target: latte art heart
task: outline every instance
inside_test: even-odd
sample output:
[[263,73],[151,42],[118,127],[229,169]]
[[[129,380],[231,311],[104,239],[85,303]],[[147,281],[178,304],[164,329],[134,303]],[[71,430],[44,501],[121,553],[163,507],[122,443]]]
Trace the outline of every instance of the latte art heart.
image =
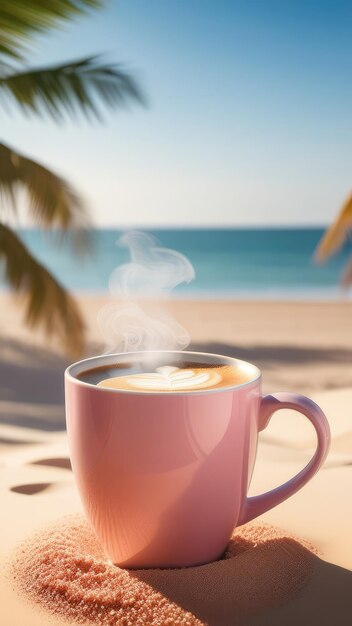
[[170,366],[158,367],[155,372],[127,375],[106,379],[98,383],[99,386],[117,389],[123,389],[143,391],[188,391],[197,390],[215,387],[222,381],[222,377],[218,369],[206,368],[208,369],[183,369]]

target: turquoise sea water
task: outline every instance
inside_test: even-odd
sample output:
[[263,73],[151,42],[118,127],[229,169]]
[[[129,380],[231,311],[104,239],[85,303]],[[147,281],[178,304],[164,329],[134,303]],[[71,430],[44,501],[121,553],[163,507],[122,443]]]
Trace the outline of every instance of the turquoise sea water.
[[[178,286],[172,294],[184,297],[218,297],[247,298],[255,297],[276,298],[334,298],[342,296],[338,284],[340,276],[351,250],[347,246],[325,265],[317,266],[313,260],[314,250],[324,230],[317,228],[284,229],[280,228],[250,229],[177,229],[144,231],[156,236],[161,246],[174,249],[186,255],[195,268],[196,278],[191,284]],[[67,243],[58,245],[55,237],[36,230],[19,230],[21,238],[41,262],[46,264],[59,280],[69,289],[94,292],[107,292],[109,275],[115,267],[129,260],[128,251],[115,244],[123,230],[102,230],[94,232],[94,252],[86,258],[77,257]]]

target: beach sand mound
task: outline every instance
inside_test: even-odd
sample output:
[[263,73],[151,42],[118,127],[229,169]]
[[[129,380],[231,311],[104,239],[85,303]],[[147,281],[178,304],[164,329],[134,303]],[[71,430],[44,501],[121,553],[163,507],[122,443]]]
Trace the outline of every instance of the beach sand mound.
[[66,518],[38,532],[19,547],[11,564],[11,575],[18,590],[30,600],[57,617],[79,624],[94,624],[98,626],[183,626],[221,625],[236,624],[245,616],[269,607],[278,606],[297,593],[313,572],[314,547],[275,527],[264,524],[248,524],[234,532],[223,559],[203,566],[180,569],[125,570],[113,565],[107,558],[89,525],[81,516]]

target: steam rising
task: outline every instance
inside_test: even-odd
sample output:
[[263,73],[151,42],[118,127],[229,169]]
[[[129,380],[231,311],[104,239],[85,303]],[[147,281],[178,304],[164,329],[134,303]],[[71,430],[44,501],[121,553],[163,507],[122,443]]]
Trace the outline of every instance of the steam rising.
[[[105,340],[107,353],[149,350],[180,350],[188,346],[190,339],[187,332],[172,316],[165,308],[152,303],[150,299],[161,300],[175,287],[184,282],[189,282],[195,278],[194,268],[185,256],[173,250],[160,247],[154,236],[138,231],[131,231],[121,236],[116,243],[129,249],[130,261],[114,269],[109,280],[109,291],[114,300],[100,311],[98,317],[99,326]],[[136,303],[140,299],[144,301]]]

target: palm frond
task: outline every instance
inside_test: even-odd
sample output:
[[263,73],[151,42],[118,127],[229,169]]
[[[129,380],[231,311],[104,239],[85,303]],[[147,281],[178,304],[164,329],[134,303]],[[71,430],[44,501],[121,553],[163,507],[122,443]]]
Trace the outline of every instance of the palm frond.
[[51,275],[49,271],[34,258],[26,247],[13,231],[5,225],[0,223],[0,259],[4,264],[6,279],[14,289],[22,295],[25,301],[26,313],[26,323],[31,327],[41,327],[49,337],[55,336],[63,345],[68,353],[74,356],[81,355],[84,344],[84,324],[77,306],[74,300],[59,282]]
[[58,122],[68,117],[76,117],[79,112],[89,117],[99,118],[102,107],[113,109],[134,102],[144,104],[145,100],[142,92],[136,81],[126,72],[118,66],[111,66],[100,62],[98,57],[91,57],[63,64],[13,73],[5,73],[0,79],[0,94],[15,101],[19,107],[27,113],[41,115],[45,112]]
[[10,203],[13,209],[15,206],[16,194],[22,187],[27,193],[29,202],[28,207],[30,215],[40,225],[46,227],[56,227],[66,231],[70,229],[85,230],[90,223],[82,201],[79,196],[66,180],[51,171],[42,165],[24,156],[4,144],[0,144],[0,191]]
[[327,230],[319,243],[315,253],[315,261],[322,262],[326,260],[341,248],[344,244],[352,227],[352,193],[344,203],[336,219]]
[[61,26],[67,21],[85,13],[94,8],[98,8],[104,4],[103,0],[1,0],[0,7],[0,54],[15,58],[21,58],[30,38],[37,33],[45,32],[50,28]]
[[341,276],[341,280],[340,280],[342,288],[348,289],[351,285],[352,287],[352,256],[351,256],[348,261]]

